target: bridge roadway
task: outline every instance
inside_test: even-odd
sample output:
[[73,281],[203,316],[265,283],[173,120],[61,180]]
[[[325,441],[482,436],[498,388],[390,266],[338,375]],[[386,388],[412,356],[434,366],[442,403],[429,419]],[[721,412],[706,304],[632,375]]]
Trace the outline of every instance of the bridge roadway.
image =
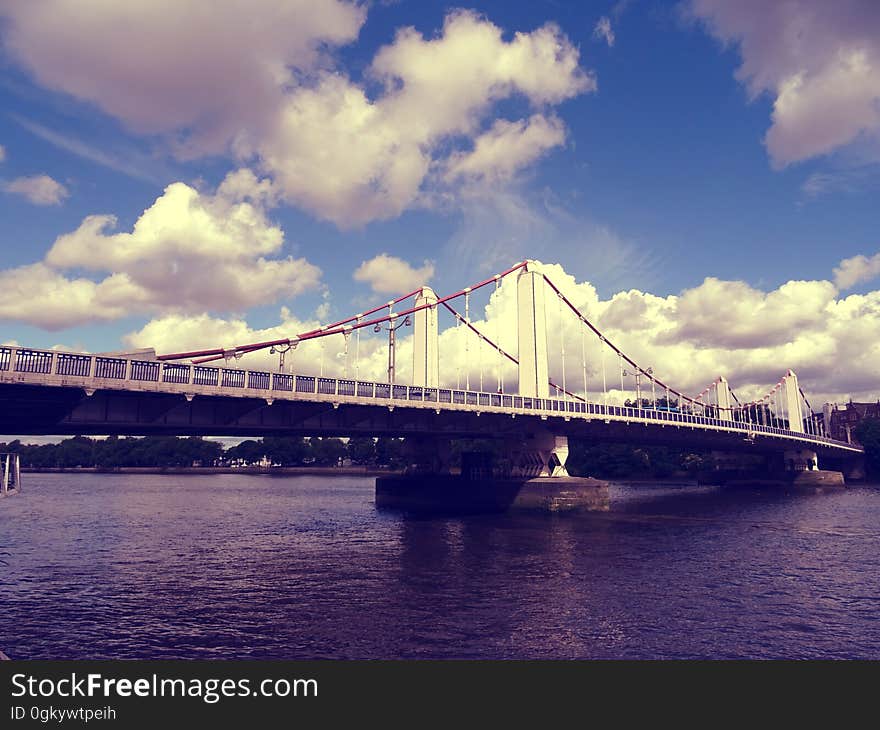
[[631,408],[560,398],[541,399],[505,394],[422,387],[190,365],[86,354],[4,347],[0,349],[0,433],[69,435],[82,434],[135,435],[158,434],[251,436],[276,435],[343,436],[397,436],[418,435],[455,438],[523,438],[538,430],[548,430],[557,436],[769,454],[794,449],[811,449],[821,458],[840,460],[862,454],[859,447],[824,437],[763,425],[683,413]]

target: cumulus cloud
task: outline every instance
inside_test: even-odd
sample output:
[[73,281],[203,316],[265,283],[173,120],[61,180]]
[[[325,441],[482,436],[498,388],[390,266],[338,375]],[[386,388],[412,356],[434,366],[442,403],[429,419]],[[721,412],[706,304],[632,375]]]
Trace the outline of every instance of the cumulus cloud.
[[90,321],[110,320],[122,317],[141,303],[144,293],[136,287],[125,274],[113,275],[98,283],[86,278],[68,278],[43,263],[29,265],[0,271],[0,319],[21,321],[50,330],[56,330]]
[[[181,157],[230,152],[274,178],[283,199],[343,228],[395,217],[410,206],[432,200],[428,188],[464,176],[445,172],[448,164],[461,165],[471,149],[470,161],[462,171],[478,174],[480,158],[490,158],[486,176],[509,176],[564,140],[562,124],[547,111],[567,99],[596,89],[595,77],[580,67],[579,51],[553,23],[505,39],[503,30],[475,12],[460,10],[448,13],[441,33],[427,38],[413,28],[403,28],[375,56],[360,80],[340,72],[326,50],[352,43],[365,19],[365,6],[341,0],[233,0],[218,7],[167,0],[107,4],[101,0],[47,0],[4,5],[6,48],[43,85],[94,103],[138,132],[163,135]],[[512,97],[527,101],[531,118],[491,126],[499,103]]]
[[848,289],[865,282],[870,281],[880,276],[880,252],[872,256],[859,255],[842,260],[834,270],[834,279],[836,286],[842,289]]
[[606,16],[602,16],[597,22],[594,28],[593,35],[594,38],[604,40],[609,47],[613,47],[615,42],[615,35],[612,28],[610,19]]
[[690,13],[704,22],[712,34],[724,43],[738,46],[743,61],[736,75],[747,87],[753,97],[766,93],[774,97],[772,123],[764,141],[774,165],[782,167],[794,162],[825,154],[866,136],[876,137],[880,131],[880,6],[872,0],[842,0],[833,4],[820,0],[796,0],[774,3],[752,0],[732,3],[721,0],[689,0]]
[[401,294],[427,284],[434,274],[434,263],[426,260],[422,267],[416,268],[400,258],[383,253],[367,261],[363,261],[353,274],[355,280],[368,283],[374,292],[382,293]]
[[[412,27],[399,30],[393,42],[378,51],[366,74],[382,90],[371,98],[364,88],[343,75],[324,72],[312,84],[291,90],[274,126],[264,137],[239,140],[238,153],[258,158],[263,169],[275,178],[285,199],[343,227],[359,226],[372,220],[393,218],[418,201],[427,184],[467,172],[508,176],[565,139],[560,121],[539,111],[597,87],[594,77],[580,68],[578,51],[556,26],[548,24],[529,33],[517,33],[506,42],[499,27],[470,11],[457,11],[447,15],[441,35],[427,40]],[[522,97],[538,112],[528,120],[501,122],[486,130],[485,125],[496,103],[515,96]],[[471,148],[470,156],[460,151]]]
[[108,3],[103,0],[45,0],[23,3],[4,3],[0,13],[6,17],[5,49],[43,85],[93,103],[140,133],[175,135],[182,155],[223,152],[237,133],[261,129],[281,104],[285,86],[295,82],[297,75],[323,65],[323,49],[354,41],[365,18],[365,9],[356,3],[337,0],[230,0],[221,4],[179,2],[175,0],[132,0],[122,3]]
[[531,164],[551,148],[561,145],[565,139],[565,129],[563,123],[556,117],[549,118],[537,113],[529,119],[512,122],[502,119],[497,120],[489,130],[475,139],[472,151],[455,153],[447,160],[445,179],[450,182],[458,179],[477,180],[481,182],[496,183],[508,181],[521,169]]
[[44,174],[16,178],[2,185],[3,190],[8,193],[21,195],[33,204],[42,206],[59,205],[69,196],[69,191],[66,187],[49,176]]
[[[41,263],[1,272],[5,281],[21,283],[0,289],[0,316],[56,329],[83,322],[113,319],[136,312],[170,311],[174,312],[239,311],[315,288],[320,281],[320,270],[303,259],[275,257],[284,243],[283,231],[268,220],[265,208],[273,194],[271,184],[245,169],[230,173],[214,194],[203,193],[184,183],[173,183],[138,219],[130,232],[115,232],[116,218],[110,215],[89,215],[75,231],[59,236]],[[98,283],[85,278],[66,278],[65,270],[110,274]],[[44,307],[44,298],[59,302],[69,298],[67,307]],[[30,285],[38,295],[23,296]]]
[[[576,279],[556,263],[542,268],[563,293],[611,340],[644,367],[653,367],[657,377],[694,396],[719,375],[727,377],[738,396],[744,400],[763,395],[789,367],[795,370],[814,407],[826,400],[876,399],[880,388],[876,365],[880,354],[880,291],[840,297],[828,281],[790,282],[766,292],[742,283],[709,279],[677,295],[659,296],[632,288],[603,299],[590,282]],[[562,385],[564,350],[566,387],[577,393],[584,393],[584,364],[587,376],[586,391],[591,400],[602,398],[603,378],[611,403],[634,397],[634,378],[626,376],[622,390],[618,357],[600,345],[548,290],[546,312],[551,379]],[[251,329],[243,320],[208,317],[183,318],[173,315],[161,317],[126,338],[130,346],[154,346],[164,352],[232,345],[289,336],[315,327],[317,323],[299,321],[283,309],[280,325],[267,329]],[[440,373],[443,385],[495,391],[500,375],[505,392],[516,391],[516,368],[441,310]],[[385,381],[387,362],[387,336],[363,330],[359,341],[340,335],[302,343],[292,355],[294,372]],[[517,296],[514,276],[497,288],[489,287],[472,295],[470,313],[475,326],[509,353],[517,355]],[[408,382],[412,372],[412,329],[399,329],[396,349],[398,382]],[[239,367],[277,367],[277,358],[264,353],[245,355]],[[744,300],[743,306],[730,307],[733,295]],[[803,301],[807,315],[791,303]],[[461,312],[462,301],[452,302]]]

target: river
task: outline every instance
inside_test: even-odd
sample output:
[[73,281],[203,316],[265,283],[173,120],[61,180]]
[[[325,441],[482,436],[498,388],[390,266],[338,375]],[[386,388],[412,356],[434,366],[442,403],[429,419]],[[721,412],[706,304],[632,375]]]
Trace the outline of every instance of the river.
[[729,491],[709,487],[613,485],[611,512],[580,515],[508,515],[425,519],[375,511],[372,478],[318,476],[25,474],[23,493],[0,501],[0,649],[19,659],[179,658],[200,659],[425,658],[880,658],[880,488],[860,487],[827,494],[787,495],[779,492]]

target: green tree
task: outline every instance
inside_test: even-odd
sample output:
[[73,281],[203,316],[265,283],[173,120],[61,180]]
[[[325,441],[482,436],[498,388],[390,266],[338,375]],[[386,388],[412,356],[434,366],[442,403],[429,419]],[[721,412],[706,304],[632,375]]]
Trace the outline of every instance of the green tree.
[[400,439],[386,437],[382,437],[377,440],[375,448],[376,457],[376,463],[380,465],[395,468],[402,466],[404,461],[403,456],[403,441]]
[[338,466],[346,454],[346,446],[339,438],[321,438],[313,437],[310,441],[311,450],[315,463],[322,466]]
[[865,450],[865,460],[867,472],[872,476],[880,476],[880,419],[871,419],[864,420],[858,424],[854,431],[855,438],[861,443]]
[[353,463],[364,465],[374,463],[376,458],[376,444],[373,438],[369,437],[356,437],[350,439],[347,446],[348,455]]
[[275,464],[282,466],[300,466],[311,453],[310,446],[301,438],[279,437],[264,437],[263,444],[265,455]]

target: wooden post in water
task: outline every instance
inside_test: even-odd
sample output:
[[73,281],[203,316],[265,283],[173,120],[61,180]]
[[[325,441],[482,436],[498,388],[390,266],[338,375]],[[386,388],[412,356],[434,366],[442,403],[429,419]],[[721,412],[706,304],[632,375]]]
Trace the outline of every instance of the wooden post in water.
[[0,463],[2,463],[2,480],[0,480],[0,497],[8,496],[20,492],[21,477],[20,464],[20,455],[16,453],[7,453],[5,454],[0,454]]

